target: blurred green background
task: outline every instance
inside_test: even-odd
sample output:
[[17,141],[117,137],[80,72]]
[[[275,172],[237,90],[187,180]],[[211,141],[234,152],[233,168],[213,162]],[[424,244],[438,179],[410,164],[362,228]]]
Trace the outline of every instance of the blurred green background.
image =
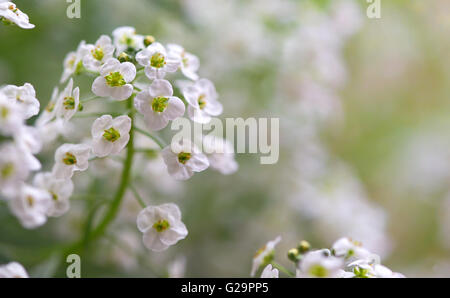
[[[287,266],[286,251],[302,239],[309,239],[314,247],[329,247],[338,237],[351,236],[382,256],[383,264],[408,276],[450,276],[450,89],[450,3],[446,0],[382,1],[381,19],[366,18],[367,1],[249,0],[97,0],[81,1],[81,19],[69,19],[65,14],[69,4],[62,0],[15,0],[16,5],[29,16],[36,29],[27,31],[16,27],[0,26],[0,85],[33,83],[43,107],[60,79],[64,56],[76,48],[81,39],[93,44],[101,34],[110,34],[118,26],[134,26],[139,34],[150,34],[163,43],[175,42],[200,57],[200,75],[214,81],[225,109],[222,117],[280,117],[280,161],[275,165],[259,165],[259,155],[241,154],[236,156],[241,168],[234,175],[226,176],[210,171],[197,174],[189,181],[181,183],[171,181],[158,159],[139,162],[135,172],[140,191],[150,203],[175,202],[180,205],[189,233],[187,238],[163,253],[154,253],[143,248],[135,220],[138,211],[132,199],[126,201],[120,216],[98,244],[91,245],[82,257],[82,273],[84,277],[115,276],[157,276],[176,275],[184,269],[187,277],[248,277],[253,253],[267,241],[282,234],[283,240],[277,251],[277,259]],[[114,191],[117,177],[99,165],[75,180],[76,188],[71,211],[61,218],[52,219],[42,228],[30,231],[23,229],[4,204],[0,206],[0,263],[18,260],[35,276],[64,276],[64,268],[57,264],[61,246],[79,236],[90,209],[96,200]],[[89,79],[76,80],[84,97],[90,94]],[[51,148],[40,156],[47,170],[51,168],[52,152]]]

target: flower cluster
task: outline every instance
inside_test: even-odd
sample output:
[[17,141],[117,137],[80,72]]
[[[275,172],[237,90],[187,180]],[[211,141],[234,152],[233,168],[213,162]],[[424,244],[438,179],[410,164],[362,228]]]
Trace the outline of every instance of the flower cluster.
[[288,276],[300,278],[399,278],[404,277],[402,274],[394,272],[380,263],[380,257],[363,247],[362,244],[349,238],[341,238],[334,243],[331,249],[322,249],[312,250],[309,243],[305,241],[301,241],[297,247],[289,250],[287,254],[289,260],[295,264],[295,273],[290,271],[278,263],[274,262],[275,246],[281,241],[281,237],[277,237],[274,241],[270,241],[260,250],[257,253],[253,259],[253,263],[251,275],[253,276],[264,268],[261,275],[262,278],[269,278],[278,277],[280,270]]
[[35,27],[33,24],[30,24],[28,15],[24,13],[12,2],[4,0],[0,0],[0,21],[6,25],[10,25],[15,24],[20,27],[26,29],[31,29]]

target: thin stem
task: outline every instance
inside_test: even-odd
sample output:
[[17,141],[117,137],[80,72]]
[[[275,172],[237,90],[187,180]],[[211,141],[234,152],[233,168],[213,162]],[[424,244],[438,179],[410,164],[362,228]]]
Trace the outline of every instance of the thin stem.
[[291,277],[295,277],[295,274],[294,273],[287,269],[283,266],[282,265],[275,262],[271,262],[272,266],[285,274]]
[[167,146],[166,145],[165,142],[158,137],[153,135],[142,129],[137,127],[133,127],[133,129],[137,132],[146,136],[150,138],[162,149]]
[[146,208],[146,205],[144,201],[140,195],[137,190],[131,182],[128,187],[129,187],[132,192],[133,192],[134,196],[141,206],[142,208]]
[[81,103],[85,103],[90,101],[102,98],[103,97],[97,96],[92,96],[92,97],[80,100]]

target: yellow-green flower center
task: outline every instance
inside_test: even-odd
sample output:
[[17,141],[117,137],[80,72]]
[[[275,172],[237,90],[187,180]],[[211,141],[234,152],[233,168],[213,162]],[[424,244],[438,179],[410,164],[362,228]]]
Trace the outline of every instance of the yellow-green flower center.
[[26,197],[27,203],[29,206],[29,207],[33,207],[34,203],[34,198],[32,196],[28,196]]
[[58,201],[58,195],[52,191],[50,191],[50,193],[52,197],[52,198],[54,201]]
[[68,110],[73,110],[75,107],[75,98],[70,96],[68,97],[64,97],[64,101],[63,104],[65,109]]
[[71,165],[73,165],[77,163],[77,159],[76,159],[75,155],[71,154],[73,153],[67,152],[64,157],[62,161],[63,161],[63,163],[70,166]]
[[151,57],[150,62],[151,66],[157,68],[161,68],[166,64],[164,55],[160,53],[156,53]]
[[191,154],[189,153],[182,152],[178,154],[178,161],[182,164],[186,164],[191,158]]
[[6,119],[8,117],[9,113],[9,109],[7,107],[3,106],[2,106],[0,110],[0,114],[3,119]]
[[49,102],[45,109],[47,112],[51,112],[53,111],[55,107],[55,103],[53,102]]
[[91,51],[92,55],[96,60],[100,61],[104,58],[104,54],[103,49],[99,46],[96,47],[96,48]]
[[167,107],[169,98],[165,97],[155,97],[152,102],[152,107],[153,111],[162,113]]
[[328,270],[324,267],[322,265],[316,264],[317,265],[313,265],[309,270],[310,275],[316,277],[327,277],[328,275]]
[[169,228],[170,226],[169,222],[166,220],[160,220],[155,223],[154,222],[153,228],[158,232],[162,232]]
[[114,128],[112,127],[104,131],[103,137],[108,141],[113,142],[117,141],[120,137],[121,136],[119,132]]
[[6,163],[2,168],[0,172],[1,173],[1,177],[5,179],[11,177],[13,175],[14,171],[14,164],[12,163]]
[[119,72],[110,72],[110,74],[105,77],[105,78],[107,85],[111,86],[112,87],[117,87],[122,86],[126,84],[126,82],[121,73]]
[[203,109],[206,105],[206,99],[205,101],[206,96],[205,94],[201,94],[198,98],[198,102],[200,109]]

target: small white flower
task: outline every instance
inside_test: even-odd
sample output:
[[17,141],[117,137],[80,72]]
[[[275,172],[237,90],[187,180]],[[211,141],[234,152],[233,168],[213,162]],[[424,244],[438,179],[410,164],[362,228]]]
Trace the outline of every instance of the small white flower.
[[279,273],[278,269],[274,268],[273,269],[271,264],[270,264],[266,266],[262,273],[261,278],[277,278],[279,277]]
[[342,269],[344,264],[342,259],[331,256],[326,256],[323,250],[319,250],[306,253],[302,259],[300,265],[300,272],[298,273],[299,277],[303,277],[330,278],[337,277]]
[[155,79],[162,79],[168,73],[176,72],[179,67],[181,62],[177,56],[173,54],[167,52],[163,45],[157,42],[153,43],[143,50],[136,54],[136,59],[139,64],[145,67],[145,73],[148,78],[152,80]]
[[86,49],[88,53],[83,58],[83,64],[85,68],[91,71],[99,72],[101,67],[108,59],[112,58],[115,50],[115,48],[112,44],[110,36],[103,35],[96,41],[95,45],[86,45]]
[[355,277],[376,278],[404,278],[404,275],[399,273],[393,272],[388,268],[380,264],[380,260],[379,256],[372,254],[370,257],[363,259],[358,260],[353,262],[348,265],[348,268],[352,269],[353,273]]
[[5,2],[0,3],[0,20],[5,19],[7,23],[8,22],[14,23],[20,27],[24,29],[31,29],[35,27],[35,25],[31,24],[30,24],[28,15],[19,10],[14,3],[7,1]]
[[128,116],[124,115],[113,119],[111,115],[103,115],[103,116],[95,120],[92,126],[91,132],[93,139],[93,153],[99,157],[104,157],[113,154],[119,154],[127,144],[130,137],[129,133],[131,128],[131,120]]
[[41,113],[36,122],[37,125],[40,126],[44,125],[50,122],[56,115],[56,104],[58,103],[59,95],[59,89],[56,87],[54,87],[51,98],[44,110]]
[[371,253],[366,249],[362,247],[361,243],[352,240],[348,238],[345,237],[338,240],[333,244],[332,249],[334,253],[335,256],[339,257],[343,257],[347,259],[350,258],[363,259],[369,257]]
[[177,56],[179,61],[181,61],[180,66],[182,73],[188,78],[192,80],[198,80],[197,72],[199,68],[200,64],[198,57],[190,53],[186,52],[184,48],[178,45],[174,44],[168,44],[167,47],[169,54],[174,54],[172,55]]
[[130,48],[134,50],[138,50],[144,48],[144,36],[136,34],[135,28],[126,26],[122,26],[124,27],[119,27],[114,30],[112,34],[114,40],[114,44],[117,50],[115,55],[119,55],[123,52]]
[[204,150],[207,155],[211,168],[218,171],[224,175],[228,175],[236,172],[239,166],[234,157],[234,150],[231,144],[227,140],[209,135],[203,137],[203,146]]
[[95,95],[103,97],[107,97],[109,96],[119,101],[127,99],[133,94],[133,85],[128,84],[133,81],[136,76],[136,68],[132,63],[128,62],[120,63],[116,58],[111,58],[100,68],[100,76],[96,78],[92,86],[92,90]]
[[14,138],[18,148],[22,154],[22,160],[28,165],[29,169],[33,171],[40,170],[41,164],[39,160],[32,155],[39,153],[42,148],[42,142],[40,132],[36,127],[28,126],[21,126],[18,131]]
[[13,199],[9,201],[11,211],[20,221],[23,226],[28,229],[36,228],[43,225],[47,220],[47,212],[50,206],[51,202],[51,195],[45,190],[33,187],[23,184],[21,188],[18,196]]
[[16,195],[19,188],[22,182],[26,180],[30,172],[30,166],[23,157],[24,157],[24,153],[13,143],[8,143],[0,145],[0,192],[7,197],[12,197]]
[[64,61],[64,70],[61,78],[60,83],[64,83],[67,79],[75,73],[79,72],[83,66],[82,61],[83,57],[88,54],[88,48],[87,50],[85,41],[82,41],[79,45],[77,49],[77,51],[68,53]]
[[177,97],[172,96],[173,94],[173,89],[170,83],[166,80],[154,80],[152,84],[148,89],[138,93],[135,99],[135,107],[140,113],[144,115],[144,119],[149,129],[154,130],[160,130],[167,126],[168,122],[182,116],[185,111],[185,104]]
[[176,244],[179,240],[183,239],[187,236],[188,232],[185,225],[181,220],[181,213],[177,205],[171,203],[155,206],[148,206],[140,212],[137,218],[137,225],[139,230],[144,233],[143,240],[145,246],[149,249],[157,252],[166,250],[170,246]]
[[69,179],[58,179],[54,177],[52,173],[48,172],[39,173],[34,177],[33,184],[35,187],[46,190],[50,194],[52,199],[49,207],[46,214],[52,217],[58,217],[62,215],[68,211],[70,207],[70,203],[69,199],[73,192],[74,188],[73,182]]
[[24,117],[22,112],[16,104],[7,98],[4,94],[0,92],[0,133],[8,136],[13,135],[17,132],[24,123]]
[[61,179],[70,179],[73,175],[73,171],[85,171],[88,167],[89,154],[91,149],[90,147],[84,144],[64,144],[58,148],[55,153],[55,164],[53,168],[53,174],[56,178]]
[[276,245],[281,241],[281,236],[278,236],[278,237],[271,241],[270,241],[256,252],[255,256],[253,257],[251,273],[251,276],[254,277],[258,269],[262,266],[264,266],[270,263],[273,259],[274,254]]
[[206,170],[209,166],[209,162],[206,156],[193,144],[187,139],[184,139],[179,142],[172,142],[171,146],[168,146],[162,150],[162,156],[167,167],[169,173],[174,179],[179,180],[186,180],[193,176],[194,172],[200,172]]
[[212,82],[206,79],[201,79],[193,84],[183,89],[183,94],[186,100],[189,104],[188,109],[188,114],[191,119],[196,122],[201,123],[206,123],[210,122],[212,116],[217,116],[221,114],[223,110],[223,106],[217,99],[218,95],[214,86]]
[[73,79],[70,80],[63,92],[59,96],[55,109],[56,109],[56,116],[64,119],[67,123],[75,114],[78,111],[80,103],[80,91],[78,87],[73,90]]
[[22,265],[16,262],[10,262],[10,263],[3,265],[0,266],[0,278],[27,278],[29,277],[26,271]]
[[14,85],[8,85],[2,88],[0,91],[2,93],[10,100],[15,103],[19,106],[23,114],[25,119],[28,119],[38,114],[40,107],[40,102],[36,97],[36,93],[34,88],[30,83],[25,83],[24,85],[19,87]]

